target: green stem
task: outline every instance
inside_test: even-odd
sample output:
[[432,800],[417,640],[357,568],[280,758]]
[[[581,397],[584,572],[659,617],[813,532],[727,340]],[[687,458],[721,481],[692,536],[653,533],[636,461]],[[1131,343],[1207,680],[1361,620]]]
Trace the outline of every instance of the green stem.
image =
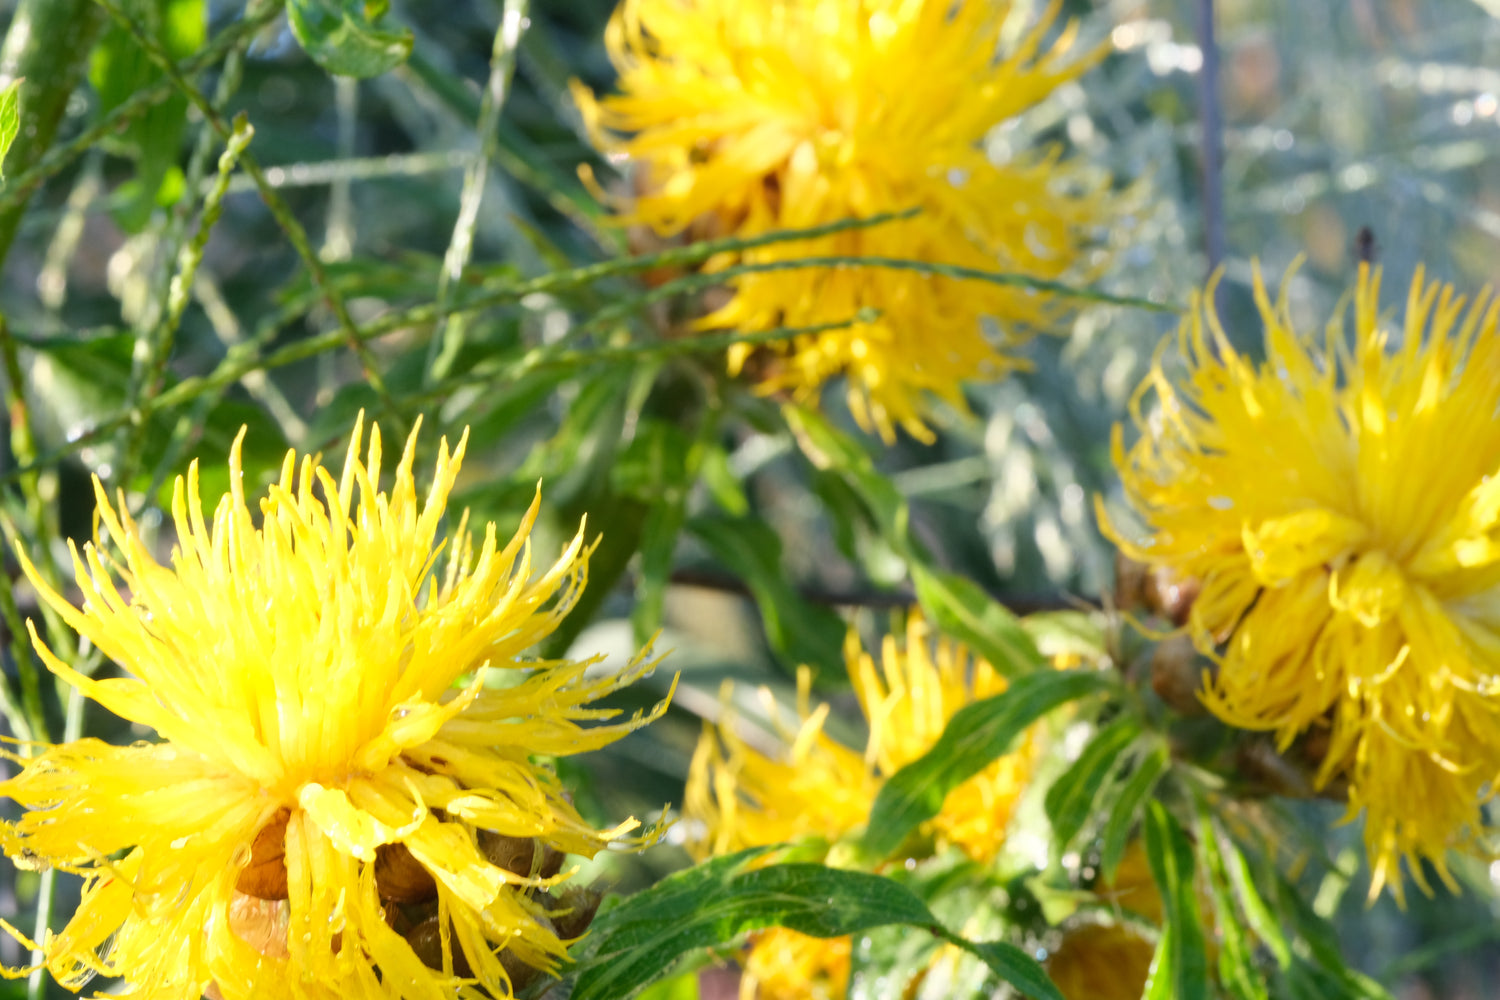
[[[371,341],[400,331],[415,336],[415,343],[424,343],[432,325],[443,316],[459,312],[473,312],[517,302],[535,293],[556,293],[584,287],[603,280],[664,267],[688,266],[723,252],[736,252],[781,242],[814,238],[846,230],[871,227],[914,215],[915,209],[902,212],[842,221],[796,230],[785,230],[747,238],[735,237],[706,241],[647,255],[611,259],[569,270],[552,272],[521,282],[504,285],[464,299],[441,311],[431,303],[391,312],[355,332],[360,341]],[[38,460],[45,465],[103,439],[128,421],[142,420],[159,411],[179,406],[234,384],[250,372],[275,368],[307,359],[342,346],[346,339],[343,330],[330,331],[300,340],[265,355],[255,353],[308,307],[301,301],[277,312],[244,351],[232,350],[209,374],[183,379],[149,402],[104,420]],[[33,470],[27,465],[0,475],[1,485]],[[786,331],[768,331],[769,339],[817,331],[816,327]],[[46,347],[42,339],[17,335],[18,342]],[[242,161],[249,168],[248,153]]]
[[[235,130],[220,158],[217,182],[206,198],[197,231],[187,245],[178,247],[176,268],[167,291],[163,317],[154,330],[146,333],[145,349],[137,377],[133,377],[132,394],[138,409],[159,395],[180,323],[189,301],[197,272],[213,228],[220,217],[230,178],[238,161],[254,134],[242,113],[235,121]],[[147,421],[141,420],[129,434],[120,476],[120,481],[128,481],[135,470],[145,444]]]
[[[32,165],[25,167],[17,160],[14,146],[5,164],[13,170],[0,193],[0,218],[12,212],[19,214],[35,190],[78,158],[94,148],[106,137],[112,135],[170,95],[173,85],[171,81],[163,79],[132,95],[74,138],[49,150]],[[279,14],[280,5],[273,3],[269,8],[250,15],[226,28],[204,49],[183,62],[180,67],[183,74],[191,76],[215,64],[244,40],[250,38]],[[23,103],[29,93],[23,85]]]
[[[21,0],[0,50],[0,87],[23,77],[20,130],[7,156],[7,166],[17,174],[37,164],[50,146],[63,119],[69,98],[80,80],[95,39],[104,19],[92,0]],[[24,201],[0,211],[0,264],[4,261],[16,236],[25,207]]]
[[[33,940],[38,943],[44,942],[50,926],[52,912],[56,869],[48,867],[42,874],[39,885]],[[80,738],[82,729],[84,700],[80,690],[72,687],[66,703],[63,742],[71,742]],[[30,958],[34,967],[27,980],[27,1000],[41,1000],[45,995],[45,971],[42,964],[45,956],[39,952],[34,952]]]
[[[454,285],[462,281],[464,271],[472,256],[479,212],[488,179],[488,165],[499,149],[496,137],[501,113],[513,79],[517,50],[529,6],[527,0],[506,0],[500,26],[496,32],[492,48],[491,74],[482,98],[477,125],[480,150],[467,168],[461,193],[459,213],[439,277],[436,302],[440,309],[449,306]],[[461,312],[440,321],[440,330],[431,343],[426,381],[430,385],[448,377],[463,342],[466,318]]]
[[[365,378],[380,399],[400,436],[404,436],[406,422],[385,384],[373,356],[352,317],[342,296],[330,282],[324,265],[312,248],[305,229],[269,183],[256,158],[247,151],[241,156],[241,165],[254,181],[263,202],[287,237],[337,320],[341,339],[359,359]],[[144,31],[116,0],[95,0],[131,37],[151,61],[198,110],[222,141],[229,141],[234,130],[209,98],[185,77],[159,42]]]

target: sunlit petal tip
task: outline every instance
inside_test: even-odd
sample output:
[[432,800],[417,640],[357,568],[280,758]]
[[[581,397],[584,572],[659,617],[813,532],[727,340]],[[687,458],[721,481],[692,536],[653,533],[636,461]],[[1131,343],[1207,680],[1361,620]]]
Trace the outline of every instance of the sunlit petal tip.
[[1488,485],[1500,469],[1500,424],[1472,415],[1500,413],[1500,318],[1477,298],[1470,304],[1419,269],[1408,288],[1405,317],[1380,312],[1380,268],[1362,265],[1356,285],[1324,332],[1295,330],[1287,300],[1290,270],[1273,300],[1257,266],[1252,286],[1266,333],[1266,359],[1257,365],[1234,354],[1227,331],[1206,351],[1199,330],[1215,325],[1210,294],[1197,299],[1177,338],[1185,375],[1169,378],[1155,367],[1132,414],[1137,440],[1112,454],[1132,516],[1128,526],[1100,507],[1100,527],[1133,557],[1202,583],[1187,620],[1196,647],[1216,658],[1217,670],[1204,675],[1203,703],[1233,726],[1274,731],[1284,749],[1309,728],[1335,720],[1337,752],[1318,764],[1318,784],[1345,777],[1353,813],[1364,812],[1373,883],[1401,898],[1402,868],[1420,883],[1422,861],[1438,865],[1478,827],[1481,798],[1500,765],[1500,739],[1493,727],[1470,724],[1500,712],[1500,697],[1481,682],[1493,673],[1493,622],[1500,607],[1500,515]]
[[[1010,344],[987,340],[980,318],[993,316],[1011,330],[1043,328],[1065,309],[1058,297],[1011,284],[939,274],[937,267],[1019,273],[1050,280],[1090,281],[1102,262],[1097,231],[1119,226],[1130,198],[1111,191],[1106,172],[1082,170],[1051,152],[1025,149],[999,162],[985,152],[991,129],[1024,113],[1105,56],[1107,44],[1079,54],[1072,21],[1047,45],[1061,8],[1056,2],[1014,37],[1005,28],[1010,5],[933,0],[853,6],[817,0],[786,4],[760,0],[635,0],[620,5],[605,37],[619,77],[617,93],[596,97],[574,87],[591,138],[604,153],[631,166],[630,188],[606,196],[624,224],[663,236],[754,238],[771,232],[918,211],[882,224],[720,254],[702,265],[708,273],[745,266],[729,283],[734,294],[695,326],[752,332],[789,331],[780,340],[730,348],[725,362],[733,374],[749,373],[760,392],[810,400],[831,380],[845,378],[850,408],[866,430],[892,442],[899,428],[921,441],[933,440],[928,421],[936,399],[960,400],[960,384],[1006,368]],[[840,266],[794,266],[812,257],[846,259]]]
[[[420,507],[412,475],[420,439],[408,437],[389,493],[380,490],[381,438],[359,417],[339,476],[290,452],[254,526],[240,479],[240,435],[230,454],[231,490],[204,522],[195,466],[173,491],[180,550],[171,565],[158,564],[133,521],[95,488],[108,539],[73,555],[82,608],[53,591],[24,551],[19,561],[45,603],[134,677],[85,678],[57,657],[30,622],[27,627],[44,665],[116,714],[157,731],[160,741],[116,748],[95,740],[39,749],[18,774],[0,785],[25,810],[13,826],[0,828],[0,845],[20,863],[46,864],[85,876],[84,902],[66,929],[43,943],[49,969],[74,989],[95,973],[124,977],[141,1000],[196,995],[213,983],[224,1000],[246,1000],[294,979],[313,996],[397,996],[380,984],[407,983],[409,996],[451,996],[462,967],[484,988],[502,993],[515,970],[556,972],[567,955],[542,899],[567,876],[561,852],[592,853],[624,836],[644,846],[661,836],[632,820],[600,831],[582,822],[552,773],[532,759],[594,750],[661,716],[666,702],[610,725],[590,702],[643,676],[659,662],[649,647],[617,676],[583,682],[584,665],[563,661],[528,664],[527,680],[512,688],[486,687],[487,665],[507,664],[556,626],[585,570],[582,534],[534,580],[527,563],[495,565],[495,525],[485,525],[487,558],[433,568],[447,540],[434,534],[469,439],[440,447],[433,487]],[[455,930],[386,923],[393,909],[417,902],[447,914]],[[527,831],[492,859],[475,845],[495,842],[497,829]],[[509,546],[523,555],[538,508],[535,502]],[[138,579],[120,594],[123,563]]]

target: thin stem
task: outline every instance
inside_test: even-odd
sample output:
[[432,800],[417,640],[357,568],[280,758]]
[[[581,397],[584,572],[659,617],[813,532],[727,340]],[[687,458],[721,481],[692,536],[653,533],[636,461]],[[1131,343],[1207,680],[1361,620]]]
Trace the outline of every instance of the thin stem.
[[1227,250],[1224,215],[1223,188],[1223,125],[1219,75],[1220,60],[1216,41],[1214,0],[1197,0],[1197,22],[1199,46],[1202,54],[1202,64],[1198,75],[1199,91],[1202,170],[1203,174],[1202,201],[1205,247],[1210,273],[1224,261]]
[[[832,607],[853,608],[895,608],[910,607],[919,602],[915,592],[904,588],[889,590],[874,588],[829,589],[798,585],[795,590],[803,600],[809,603]],[[1018,616],[1051,611],[1070,611],[1096,606],[1093,601],[1065,593],[1014,594],[989,592],[994,600]],[[715,571],[682,567],[673,570],[670,579],[673,584],[712,590],[753,598],[753,592],[743,580],[730,574]]]
[[[184,404],[209,393],[218,392],[252,372],[291,364],[343,345],[342,331],[331,331],[296,342],[264,356],[255,352],[275,338],[280,329],[306,311],[306,303],[294,303],[273,315],[240,350],[232,350],[208,375],[185,378],[142,407],[117,414],[72,437],[66,444],[33,462],[0,475],[0,483],[12,482],[20,476],[56,462],[59,458],[96,443],[128,421],[145,419],[155,412]],[[465,299],[449,308],[446,312],[475,311],[512,303],[535,293],[558,293],[610,278],[665,267],[689,266],[720,253],[741,251],[775,243],[814,238],[846,230],[871,227],[914,215],[913,210],[795,230],[778,231],[751,238],[731,238],[702,242],[647,255],[617,258],[570,270],[553,272]],[[413,333],[415,327],[420,344],[420,328],[434,323],[441,315],[432,304],[426,304],[391,313],[366,325],[357,335],[369,341],[398,332]],[[45,346],[45,341],[17,335],[18,341]]]
[[[36,918],[31,939],[39,944],[45,940],[50,924],[54,893],[55,869],[49,867],[41,873],[38,885],[38,896],[36,902]],[[27,1000],[43,1000],[46,986],[45,953],[40,948],[32,952],[30,959],[31,970],[27,978],[26,991]]]
[[[255,132],[241,114],[236,120],[235,128],[219,161],[217,182],[206,198],[198,228],[192,239],[179,250],[176,268],[167,291],[164,316],[148,343],[142,373],[135,385],[133,395],[138,409],[159,394],[182,317],[191,298],[193,285],[212,229],[220,217],[230,177]],[[136,424],[130,438],[122,465],[121,480],[127,482],[139,459],[145,440],[147,421],[143,420]]]
[[[70,141],[52,148],[26,169],[15,154],[14,146],[5,164],[13,173],[0,192],[0,219],[24,206],[36,189],[84,154],[98,147],[99,143],[162,101],[173,89],[172,81],[163,79],[136,92]],[[281,6],[279,2],[271,2],[269,7],[227,27],[202,50],[180,64],[183,75],[192,76],[221,60],[245,39],[252,36],[277,16]],[[86,5],[93,10],[93,1]]]
[[[341,338],[359,359],[364,376],[381,401],[400,436],[405,434],[405,421],[389,392],[375,362],[341,295],[329,280],[323,263],[312,249],[305,229],[267,181],[257,160],[248,150],[240,157],[243,168],[254,179],[262,200],[289,240],[337,320]],[[232,136],[232,129],[209,99],[181,73],[157,40],[147,35],[120,5],[118,0],[96,0],[130,35],[148,57],[198,109],[224,142]]]
[[[12,337],[7,319],[0,315],[0,352],[5,374],[5,400],[11,433],[11,449],[18,466],[30,470],[17,476],[22,502],[22,515],[34,534],[35,564],[47,584],[58,590],[61,575],[54,559],[54,543],[61,537],[55,507],[50,501],[57,495],[57,468],[52,462],[38,463],[31,408],[16,341]],[[26,716],[29,739],[47,740],[47,724],[42,702],[39,670],[28,643],[27,634],[14,597],[13,581],[8,573],[0,572],[0,612],[12,634],[11,644],[21,686],[21,702]],[[62,653],[67,656],[73,649],[72,633],[45,600],[40,607],[49,636],[56,636]],[[13,546],[23,543],[13,524],[5,524]]]
[[27,633],[15,600],[13,581],[8,573],[0,572],[0,614],[10,634],[10,647],[23,685],[20,699],[8,679],[0,678],[0,713],[4,714],[14,737],[25,744],[38,739],[38,734],[33,730],[30,711],[26,708],[27,671],[31,672],[32,682],[29,686],[40,692],[35,677],[35,665],[27,640]]
[[[171,211],[157,216],[153,264],[147,304],[140,314],[128,399],[137,400],[153,391],[151,381],[168,359],[175,334],[175,322],[169,315],[168,301],[171,297],[176,266],[181,262],[181,252],[195,205],[194,197],[180,197]],[[206,123],[198,131],[185,173],[185,190],[190,193],[202,192],[204,199],[214,198],[214,188],[223,186],[225,179],[222,175],[205,187],[205,178],[219,143],[214,132]],[[253,39],[247,35],[243,45],[234,47],[226,54],[215,90],[214,105],[222,110],[237,91],[243,75],[244,50]],[[119,478],[126,482],[134,473],[138,440],[131,440],[123,450],[126,457],[119,465]],[[269,2],[274,5],[275,0],[252,0],[246,14],[252,17]],[[136,438],[145,432],[141,427]]]
[[[346,261],[352,256],[355,239],[352,194],[352,179],[349,174],[340,172],[333,177],[330,184],[326,226],[320,258],[326,262]],[[352,159],[357,147],[358,134],[359,80],[348,77],[335,77],[335,103],[337,114],[337,154],[340,162]]]
[[[508,176],[540,193],[549,206],[576,225],[599,246],[612,252],[617,250],[616,230],[600,222],[602,210],[575,177],[564,173],[549,163],[520,130],[502,120],[497,125],[497,143],[492,159]],[[417,51],[393,73],[409,86],[419,83],[466,125],[477,120],[478,102],[462,80],[436,66]]]
[[[35,923],[32,938],[34,942],[43,943],[50,927],[53,902],[56,870],[49,867],[43,872],[39,881]],[[63,742],[72,742],[80,738],[82,730],[84,700],[80,690],[74,686],[69,693],[65,710]],[[42,1000],[45,994],[45,955],[39,950],[32,953],[30,960],[33,968],[27,979],[27,1000]]]
[[736,345],[761,345],[848,328],[856,323],[872,321],[878,314],[869,310],[847,319],[799,327],[779,327],[751,333],[718,333],[637,344],[579,350],[557,343],[533,348],[521,357],[477,366],[472,370],[410,398],[418,402],[434,399],[459,388],[476,384],[516,381],[539,371],[561,369],[577,372],[599,365],[621,367],[704,353],[721,353]]
[[993,271],[925,261],[869,256],[812,256],[732,265],[710,272],[694,273],[670,280],[641,294],[601,309],[580,326],[580,334],[606,327],[655,304],[702,291],[748,274],[814,269],[868,268],[910,271],[961,280],[972,280],[1000,286],[1027,288],[1082,301],[1132,307],[1155,312],[1179,312],[1179,308],[1173,305],[1135,297],[1117,295],[1017,273]]
[[[103,19],[90,0],[20,0],[0,52],[0,87],[23,77],[20,128],[6,160],[11,170],[21,174],[38,163],[50,146],[65,115],[67,104],[82,75]],[[5,261],[34,188],[16,192],[0,210],[0,264]]]
[[[490,76],[481,101],[477,127],[479,151],[468,167],[461,192],[459,213],[439,277],[436,300],[439,310],[449,306],[453,287],[460,282],[473,252],[475,231],[487,181],[489,164],[498,149],[497,134],[500,117],[515,71],[516,53],[529,8],[528,0],[506,0],[500,24],[493,41]],[[430,384],[441,381],[449,374],[463,342],[466,322],[464,313],[443,318],[432,344],[430,363],[424,379]]]
[[[472,153],[460,150],[439,151],[304,162],[269,167],[266,171],[267,183],[275,189],[311,187],[336,184],[341,180],[353,181],[376,180],[394,177],[410,177],[465,168],[472,162]],[[256,190],[255,182],[247,176],[237,176],[231,184],[231,193]]]
[[38,297],[46,308],[53,313],[59,312],[67,299],[68,272],[82,238],[91,206],[99,196],[103,184],[102,177],[103,152],[97,151],[85,159],[64,206],[48,229],[53,234],[45,253],[44,262],[36,283]]

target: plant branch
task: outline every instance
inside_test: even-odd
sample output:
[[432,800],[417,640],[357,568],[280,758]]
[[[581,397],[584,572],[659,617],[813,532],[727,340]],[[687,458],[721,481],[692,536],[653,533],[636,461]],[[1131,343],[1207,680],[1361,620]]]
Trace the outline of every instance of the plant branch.
[[1216,39],[1214,0],[1196,0],[1198,39],[1202,60],[1198,81],[1202,172],[1202,205],[1205,247],[1210,272],[1214,271],[1223,261],[1227,252],[1223,194],[1223,128],[1219,73],[1220,62]]
[[[517,49],[530,5],[526,0],[506,0],[500,24],[494,37],[490,76],[481,101],[477,125],[479,150],[466,171],[460,198],[459,212],[439,276],[436,303],[440,310],[450,305],[453,287],[462,281],[464,272],[472,256],[479,212],[488,178],[489,164],[498,149],[497,135],[500,117],[514,75]],[[444,317],[431,344],[430,362],[424,378],[429,384],[442,381],[449,373],[462,345],[465,328],[465,314],[459,313]]]
[[[329,280],[324,265],[312,248],[305,230],[286,204],[267,181],[257,159],[247,150],[241,156],[241,166],[254,180],[262,200],[284,232],[337,321],[340,338],[359,359],[364,376],[397,426],[398,436],[404,436],[405,421],[386,386],[373,356],[352,317],[342,296]],[[118,0],[96,0],[131,36],[147,56],[198,109],[223,142],[228,142],[234,133],[232,127],[208,98],[183,75],[157,40],[150,37],[120,5]]]
[[[0,87],[23,78],[20,129],[6,159],[12,170],[23,171],[36,165],[51,145],[64,116],[69,98],[79,83],[103,19],[90,0],[20,0],[0,52]],[[33,188],[17,192],[0,210],[0,263],[4,262],[15,237]]]

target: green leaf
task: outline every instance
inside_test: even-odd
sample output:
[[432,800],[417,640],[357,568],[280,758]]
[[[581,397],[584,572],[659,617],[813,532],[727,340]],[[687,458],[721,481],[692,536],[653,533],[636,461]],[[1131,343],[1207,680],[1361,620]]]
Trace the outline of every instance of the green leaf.
[[1141,732],[1141,721],[1131,714],[1118,718],[1098,732],[1064,774],[1049,788],[1044,801],[1045,810],[1054,830],[1053,850],[1059,855],[1064,852],[1083,827],[1093,810],[1094,803],[1108,776],[1115,768],[1121,755]]
[[862,842],[862,849],[873,857],[883,858],[891,854],[913,830],[939,812],[948,793],[1010,750],[1017,738],[1036,720],[1062,704],[1108,688],[1112,681],[1104,674],[1080,671],[1045,671],[1026,675],[1011,682],[1008,691],[961,708],[949,721],[937,743],[927,753],[893,775],[879,792]]
[[733,516],[743,516],[749,512],[750,506],[742,485],[735,476],[725,449],[716,443],[709,442],[705,444],[700,476],[702,481],[717,504],[727,513]]
[[1200,803],[1199,813],[1200,851],[1207,873],[1215,910],[1215,926],[1218,930],[1221,943],[1218,962],[1220,983],[1238,1000],[1269,1000],[1265,977],[1254,964],[1252,943],[1248,938],[1232,898],[1218,836],[1206,807]]
[[1169,752],[1163,743],[1157,743],[1140,761],[1128,780],[1124,784],[1112,807],[1102,835],[1100,871],[1106,880],[1112,880],[1128,844],[1130,834],[1141,808],[1170,764]]
[[779,925],[813,937],[831,938],[895,924],[927,930],[983,959],[995,973],[1030,997],[1063,1000],[1040,966],[1021,950],[1002,942],[972,943],[942,927],[924,903],[906,887],[881,876],[802,863],[755,868],[750,864],[768,849],[757,848],[712,860],[673,875],[598,915],[575,955],[579,962],[572,1000],[629,1000],[651,983],[670,974],[682,958],[699,949],[738,946],[751,931]]
[[[1342,954],[1336,933],[1330,923],[1316,913],[1300,889],[1272,866],[1267,865],[1272,871],[1276,904],[1283,923],[1288,924],[1307,945],[1307,953],[1318,968],[1336,981],[1338,986],[1330,995],[1368,998],[1372,1000],[1390,1000],[1390,994],[1371,978],[1349,967]],[[1296,954],[1293,967],[1304,964]]]
[[[118,188],[113,214],[116,221],[130,233],[143,230],[158,207],[172,205],[185,191],[179,163],[187,121],[188,98],[176,93],[156,104],[107,141],[112,150],[136,160],[136,174]],[[116,25],[107,31],[91,53],[89,79],[99,96],[99,113],[110,112],[137,92],[158,82],[164,76],[125,28]],[[207,20],[205,0],[132,0],[124,5],[128,13],[151,34],[174,59],[184,59],[201,49],[207,42]]]
[[1046,663],[1019,619],[991,598],[977,585],[963,577],[930,569],[914,561],[911,570],[918,599],[923,609],[939,630],[962,641],[1004,676],[1015,678],[1043,667]]
[[654,503],[673,502],[685,490],[690,478],[687,468],[689,454],[693,441],[687,433],[673,422],[653,417],[642,417],[638,423],[636,431],[617,459],[610,475],[616,493]]
[[1049,658],[1061,655],[1075,655],[1087,660],[1096,659],[1105,653],[1107,646],[1105,631],[1106,620],[1101,613],[1069,610],[1032,613],[1021,619],[1021,624],[1042,655]]
[[967,950],[984,960],[991,970],[1026,996],[1056,1000],[1065,1000],[1040,965],[1022,949],[1007,942],[997,941],[985,943],[966,942]]
[[389,31],[377,29],[368,18],[364,0],[288,0],[287,11],[290,26],[300,45],[317,64],[332,74],[360,78],[374,77],[393,69],[410,57],[414,39],[410,30]]
[[781,411],[803,454],[815,468],[836,474],[844,479],[865,505],[872,522],[893,548],[904,556],[909,554],[911,547],[907,534],[908,511],[906,501],[894,484],[876,469],[869,454],[860,443],[833,427],[822,415],[812,409],[787,403]]
[[[687,498],[702,461],[703,450],[677,423],[649,417],[640,420],[635,435],[618,460],[612,472],[616,492],[642,500],[647,506],[641,534],[636,602],[631,614],[637,643],[645,643],[661,627],[666,589],[669,583],[679,534],[686,519]],[[703,424],[702,433],[711,433],[711,421]]]
[[1209,1000],[1210,995],[1205,943],[1194,882],[1194,853],[1187,835],[1167,809],[1157,800],[1148,805],[1145,828],[1145,841],[1148,860],[1164,905],[1164,931],[1159,944],[1146,994],[1147,1000]]
[[1226,860],[1226,871],[1248,925],[1260,940],[1271,952],[1280,967],[1285,968],[1291,963],[1292,955],[1279,920],[1275,918],[1256,887],[1248,860],[1242,850],[1231,839]]
[[771,646],[793,664],[806,664],[839,676],[843,670],[843,643],[847,627],[835,611],[807,601],[790,585],[781,566],[781,543],[774,530],[761,519],[704,516],[691,519],[687,527],[721,563],[742,579],[756,601]]
[[20,122],[21,98],[20,88],[23,81],[18,78],[0,91],[0,179],[4,178],[3,169],[4,160],[19,132]]

